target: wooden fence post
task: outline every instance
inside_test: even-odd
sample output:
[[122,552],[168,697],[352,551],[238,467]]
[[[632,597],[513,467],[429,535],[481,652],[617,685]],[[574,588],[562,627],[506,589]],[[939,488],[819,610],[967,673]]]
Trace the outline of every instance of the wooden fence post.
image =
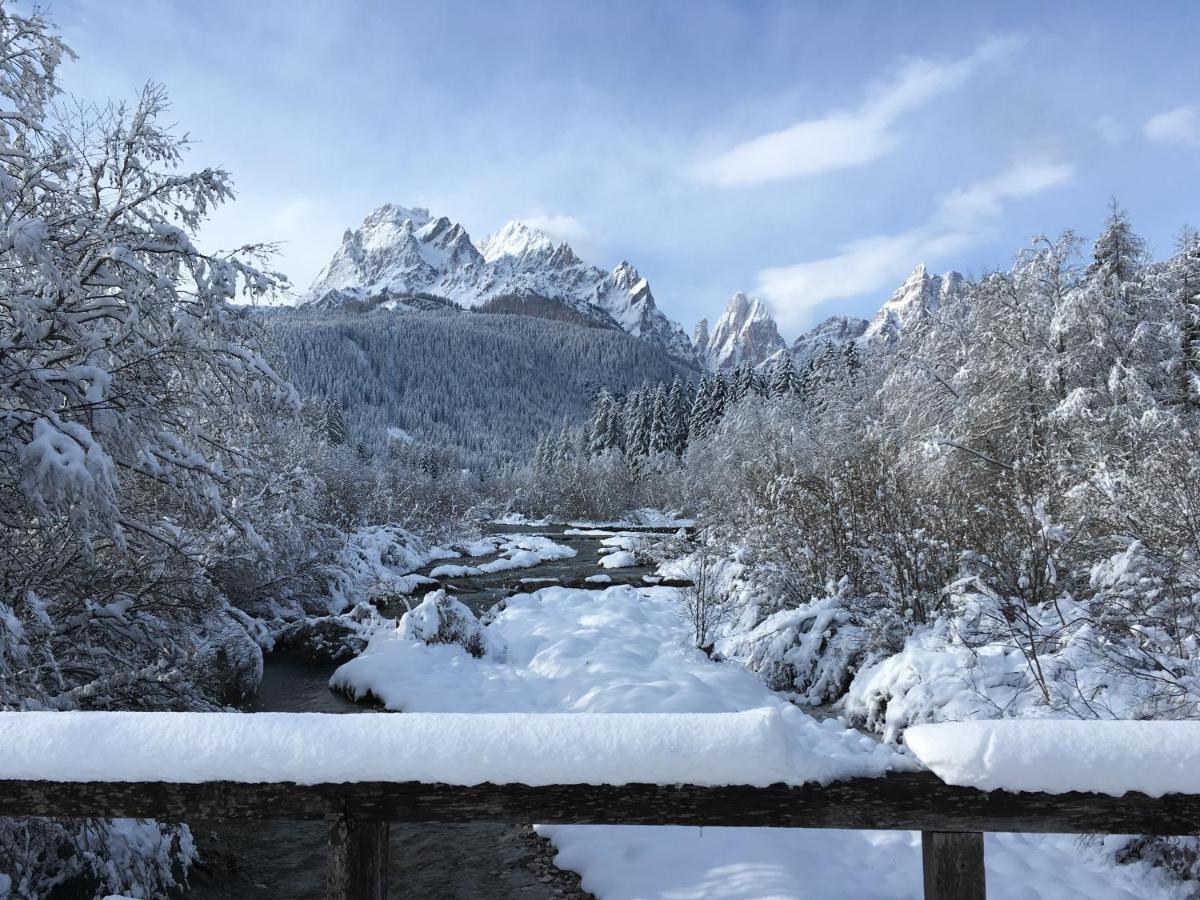
[[979,832],[957,832],[923,831],[922,836],[922,851],[925,900],[985,900],[986,892],[984,857],[984,835]]
[[386,900],[387,892],[386,875],[389,834],[388,820],[356,817],[340,814],[330,820],[330,836],[328,866],[328,900]]

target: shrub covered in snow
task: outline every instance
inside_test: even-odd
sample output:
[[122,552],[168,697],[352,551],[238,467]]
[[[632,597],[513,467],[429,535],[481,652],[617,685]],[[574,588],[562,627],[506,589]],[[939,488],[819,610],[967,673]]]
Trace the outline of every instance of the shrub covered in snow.
[[460,646],[474,658],[503,655],[503,649],[490,639],[486,630],[466,606],[443,590],[439,590],[426,596],[420,604],[402,616],[396,628],[397,636],[433,645],[442,644],[452,644]]

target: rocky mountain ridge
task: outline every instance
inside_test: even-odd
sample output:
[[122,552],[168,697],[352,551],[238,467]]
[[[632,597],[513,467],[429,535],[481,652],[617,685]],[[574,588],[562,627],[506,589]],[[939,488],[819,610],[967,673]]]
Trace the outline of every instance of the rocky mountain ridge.
[[747,362],[755,366],[770,367],[786,349],[798,366],[818,355],[828,346],[855,343],[864,348],[889,348],[896,345],[905,331],[917,327],[922,320],[935,312],[948,300],[958,295],[964,288],[964,277],[953,271],[933,276],[922,263],[905,280],[871,319],[840,315],[831,316],[798,337],[789,347],[779,334],[775,321],[762,301],[739,292],[732,298],[715,326],[710,329],[707,319],[701,319],[694,331],[692,340],[697,358],[706,369],[714,372],[726,370]]
[[555,243],[547,234],[514,220],[476,245],[462,226],[444,217],[433,217],[427,209],[386,204],[369,214],[358,229],[346,229],[340,246],[301,299],[300,305],[329,309],[352,305],[411,308],[439,300],[467,308],[488,308],[491,303],[508,310],[514,301],[552,301],[594,323],[615,327],[660,348],[679,360],[695,363],[695,354],[685,332],[657,308],[648,282],[625,260],[608,273],[580,259],[566,242]]

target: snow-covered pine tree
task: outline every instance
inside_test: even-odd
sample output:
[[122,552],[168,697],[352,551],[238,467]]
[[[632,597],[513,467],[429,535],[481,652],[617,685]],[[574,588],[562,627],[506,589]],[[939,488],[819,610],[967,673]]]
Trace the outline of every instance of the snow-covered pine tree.
[[554,455],[551,443],[551,433],[546,432],[539,439],[532,460],[532,468],[535,475],[539,477],[545,476],[551,473],[553,469]]
[[555,441],[554,460],[555,471],[561,474],[568,471],[576,457],[575,434],[569,426],[564,424],[558,433]]
[[844,343],[843,354],[844,358],[843,365],[846,372],[851,375],[860,370],[862,365],[860,352],[857,344],[852,341]]
[[589,454],[596,457],[616,445],[613,436],[614,405],[613,398],[607,388],[601,388],[594,401],[592,415],[590,421],[590,429]]
[[631,392],[626,399],[624,413],[624,420],[626,439],[625,452],[632,458],[644,457],[648,453],[650,438],[650,418],[652,411],[652,395],[648,384]]
[[678,456],[682,456],[686,449],[688,437],[691,409],[688,389],[680,377],[676,376],[671,385],[668,395],[668,418],[670,433],[670,449]]
[[800,378],[795,366],[795,362],[790,352],[784,352],[780,354],[768,377],[768,396],[775,398],[793,397],[800,393]]
[[665,386],[660,382],[654,390],[650,406],[649,427],[649,434],[647,444],[647,455],[652,456],[673,451],[672,431],[669,416],[668,396]]
[[713,378],[710,385],[711,425],[709,431],[713,430],[724,416],[728,408],[732,405],[730,381],[721,373],[717,373]]
[[340,405],[334,401],[327,399],[321,400],[319,431],[330,445],[337,446],[344,444],[348,438],[348,430],[344,414]]
[[736,366],[730,373],[726,382],[726,394],[729,407],[741,402],[748,393],[750,379],[746,377],[745,373],[748,363],[744,361]]
[[1134,347],[1143,290],[1142,276],[1147,254],[1145,242],[1134,233],[1125,212],[1113,201],[1102,232],[1092,247],[1092,261],[1084,272],[1078,285],[1064,296],[1056,312],[1055,326],[1063,346],[1065,391],[1080,390],[1079,399],[1095,410],[1110,403],[1116,398],[1109,397],[1110,387],[1120,390],[1122,363],[1115,372],[1113,367],[1120,360],[1127,360]]
[[763,382],[753,364],[747,360],[742,363],[735,372],[736,386],[736,394],[739,401],[751,396],[762,396],[764,392]]
[[713,397],[714,377],[707,375],[701,377],[694,395],[689,417],[689,441],[705,437],[711,434],[716,418]]
[[1177,245],[1177,254],[1171,261],[1169,268],[1174,285],[1174,299],[1180,322],[1180,400],[1190,413],[1200,412],[1200,233],[1187,227],[1180,235]]

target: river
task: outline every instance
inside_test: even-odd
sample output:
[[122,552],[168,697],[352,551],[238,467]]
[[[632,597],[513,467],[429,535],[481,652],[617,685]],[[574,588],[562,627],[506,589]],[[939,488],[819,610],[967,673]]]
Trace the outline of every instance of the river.
[[[551,849],[526,826],[466,824],[457,826],[392,826],[388,870],[389,884],[398,895],[437,900],[455,898],[521,899],[590,897],[580,889],[577,876],[549,865]],[[191,888],[180,896],[205,900],[318,900],[325,896],[326,825],[321,822],[265,822],[191,822],[202,861],[191,870]],[[577,552],[574,558],[543,563],[535,568],[447,580],[447,588],[478,615],[522,586],[521,578],[554,579],[563,584],[580,584],[585,577],[603,571],[598,565],[603,535],[564,535],[564,527],[495,526],[495,533],[536,533],[569,543]],[[245,706],[246,712],[309,712],[351,714],[388,714],[354,702],[328,688],[328,681],[336,665],[315,663],[296,655],[277,653],[266,656],[259,693]],[[608,571],[615,582],[640,582],[651,566]],[[532,590],[545,585],[526,581],[523,589]],[[398,616],[404,609],[384,611]]]

